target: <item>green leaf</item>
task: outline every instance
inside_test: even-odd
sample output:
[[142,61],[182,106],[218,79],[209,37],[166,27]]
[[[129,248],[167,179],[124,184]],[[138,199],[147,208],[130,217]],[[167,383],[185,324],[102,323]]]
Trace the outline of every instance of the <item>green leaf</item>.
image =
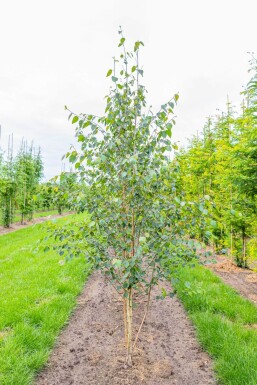
[[123,45],[125,41],[125,39],[123,36],[120,40],[120,42],[118,46],[119,47]]
[[107,73],[106,77],[109,77],[112,73],[112,69],[109,69]]
[[[166,133],[171,139],[172,134],[171,127],[168,127],[166,131]],[[167,127],[167,126],[166,125],[166,127]]]
[[74,152],[70,154],[69,159],[70,162],[73,163],[77,160],[77,154],[78,153]]
[[113,82],[117,82],[118,80],[118,78],[114,76],[112,76],[112,80]]
[[135,52],[139,49],[140,43],[138,40],[136,43],[135,41],[134,48],[134,52]]
[[139,49],[140,45],[144,46],[144,45],[142,41],[136,41],[134,45],[134,52],[135,52]]
[[202,213],[204,210],[204,208],[202,204],[199,205],[199,209]]
[[83,129],[84,128],[88,127],[91,123],[90,121],[86,121],[83,125]]
[[78,116],[74,116],[72,120],[72,124],[76,123],[79,119],[79,117]]
[[113,265],[118,268],[121,267],[122,263],[123,262],[119,259],[113,259],[112,262]]

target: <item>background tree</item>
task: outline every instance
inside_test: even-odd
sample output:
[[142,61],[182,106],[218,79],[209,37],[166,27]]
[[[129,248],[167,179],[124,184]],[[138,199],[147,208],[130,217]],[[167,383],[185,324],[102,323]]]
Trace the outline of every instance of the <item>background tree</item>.
[[23,141],[19,152],[15,160],[14,164],[15,174],[17,185],[17,196],[16,201],[21,213],[21,223],[23,223],[26,218],[30,220],[32,219],[35,206],[37,187],[41,178],[43,174],[43,166],[42,162],[40,148],[36,154],[36,152],[32,144],[29,147],[26,142]]
[[[189,199],[198,200],[206,194],[210,195],[209,215],[216,224],[211,231],[211,238],[217,252],[226,252],[230,249],[230,254],[234,256],[237,264],[246,268],[248,255],[247,244],[251,241],[251,255],[255,255],[257,224],[256,218],[257,168],[257,128],[256,124],[257,108],[257,72],[256,59],[252,57],[250,70],[252,76],[243,94],[244,98],[240,113],[236,114],[229,100],[227,102],[227,109],[213,119],[209,118],[202,132],[190,140],[188,147],[181,150],[176,159],[180,167],[180,189]],[[195,234],[196,237],[201,238],[201,234]]]
[[71,172],[61,172],[60,176],[54,177],[51,181],[52,200],[54,205],[57,209],[59,214],[61,215],[65,209],[71,210],[72,202],[74,207],[74,201],[78,198],[81,187],[76,181],[77,177],[74,172],[70,171]]
[[32,219],[33,213],[36,206],[36,197],[38,185],[43,174],[43,165],[40,150],[36,151],[33,145],[28,146],[24,140],[16,157],[14,154],[13,147],[13,135],[9,136],[8,148],[7,152],[1,151],[0,156],[0,204],[2,216],[2,222],[5,227],[9,227],[12,223],[15,215],[20,214],[22,224],[25,218]]
[[8,145],[7,159],[4,159],[4,155],[5,154],[1,153],[1,164],[0,187],[0,200],[1,204],[2,220],[4,227],[10,227],[13,220],[15,201],[15,197],[17,185],[15,178],[14,166],[13,157],[13,135],[9,136]]

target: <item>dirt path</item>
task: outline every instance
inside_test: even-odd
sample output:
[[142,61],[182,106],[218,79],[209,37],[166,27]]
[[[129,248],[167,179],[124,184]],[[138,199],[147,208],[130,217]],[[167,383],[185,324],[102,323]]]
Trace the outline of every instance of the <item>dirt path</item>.
[[233,264],[231,260],[226,257],[220,256],[215,256],[217,263],[207,266],[213,271],[219,276],[220,276],[225,283],[231,286],[235,289],[242,295],[252,301],[257,305],[257,274],[251,270],[247,269],[240,268]]
[[[213,374],[211,361],[207,354],[203,352],[196,341],[194,329],[189,321],[181,304],[176,298],[168,298],[162,301],[153,300],[146,324],[142,327],[142,333],[134,357],[134,367],[130,369],[124,369],[124,357],[125,353],[123,333],[123,305],[115,291],[104,279],[99,273],[94,273],[87,283],[84,291],[78,301],[78,306],[68,325],[64,330],[50,359],[48,365],[37,378],[35,385],[155,385],[212,385],[216,384]],[[144,303],[135,310],[134,324],[139,326],[139,317],[141,321]]]

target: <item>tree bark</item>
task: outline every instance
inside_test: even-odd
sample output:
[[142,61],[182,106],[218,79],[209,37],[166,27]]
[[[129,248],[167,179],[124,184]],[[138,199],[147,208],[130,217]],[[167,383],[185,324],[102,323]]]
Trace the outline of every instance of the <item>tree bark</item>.
[[133,300],[132,302],[133,297],[132,288],[131,288],[129,289],[128,290],[128,296],[129,297],[125,298],[125,302],[126,308],[125,306],[126,313],[126,317],[125,330],[127,334],[127,354],[126,363],[129,367],[133,365],[132,358],[133,353],[132,334],[132,324],[133,310],[132,306]]
[[243,265],[246,269],[247,265],[246,250],[246,240],[245,229],[243,229],[242,234],[242,242],[243,248],[242,246],[243,251],[242,249],[243,255]]

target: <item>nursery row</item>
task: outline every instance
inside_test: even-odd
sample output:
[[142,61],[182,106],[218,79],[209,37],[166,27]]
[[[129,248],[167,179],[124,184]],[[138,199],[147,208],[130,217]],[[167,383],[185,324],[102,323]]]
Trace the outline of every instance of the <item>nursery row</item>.
[[246,267],[257,258],[257,133],[257,62],[253,57],[250,68],[251,78],[244,90],[241,110],[237,112],[230,101],[227,102],[227,110],[214,117],[209,117],[202,131],[191,139],[188,146],[180,151],[176,158],[179,166],[178,184],[186,200],[192,200],[199,199],[205,196],[209,197],[208,211],[213,220],[209,234],[191,234],[213,243],[218,251],[224,253],[229,253],[234,256],[238,265]]

